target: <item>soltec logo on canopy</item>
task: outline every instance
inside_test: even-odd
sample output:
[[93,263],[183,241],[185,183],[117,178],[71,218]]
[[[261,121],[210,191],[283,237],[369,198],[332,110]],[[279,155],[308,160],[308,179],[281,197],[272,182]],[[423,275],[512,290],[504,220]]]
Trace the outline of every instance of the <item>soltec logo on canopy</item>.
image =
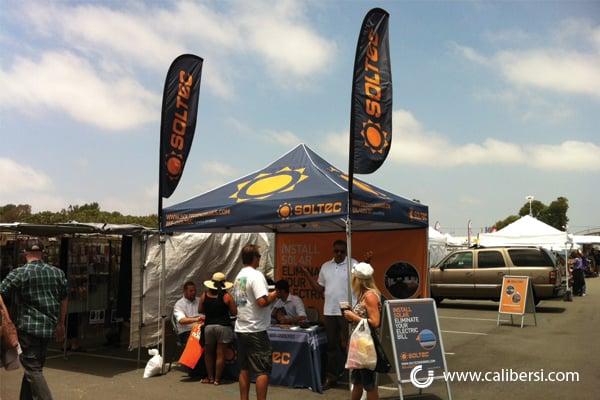
[[293,205],[284,201],[278,208],[277,213],[281,219],[286,220],[293,216],[328,214],[335,214],[342,213],[343,208],[341,200],[335,202],[317,203],[299,204]]
[[408,213],[408,219],[423,222],[427,222],[428,220],[428,213],[423,211],[419,211],[412,209],[410,209]]
[[304,175],[305,168],[299,168],[293,169],[289,167],[285,167],[273,173],[261,173],[250,179],[237,184],[237,191],[229,197],[233,199],[238,203],[250,200],[262,200],[278,193],[285,193],[294,191],[297,184],[309,178],[307,175]]

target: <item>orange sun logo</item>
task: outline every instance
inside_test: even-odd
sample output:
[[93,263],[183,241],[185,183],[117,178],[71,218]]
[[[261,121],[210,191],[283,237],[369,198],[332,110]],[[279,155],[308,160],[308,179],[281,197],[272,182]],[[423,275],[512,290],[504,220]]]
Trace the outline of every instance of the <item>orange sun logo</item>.
[[170,152],[166,157],[165,164],[166,162],[166,167],[168,174],[171,179],[175,179],[180,176],[183,169],[183,163],[181,155],[174,153],[176,152]]
[[374,154],[375,153],[383,154],[389,146],[389,139],[388,141],[389,133],[381,130],[381,124],[372,122],[373,121],[369,120],[365,123],[363,123],[363,128],[361,132],[361,136],[363,137],[365,146]]
[[304,174],[305,168],[292,169],[289,167],[284,167],[278,171],[271,173],[261,173],[253,178],[237,184],[237,191],[229,197],[235,199],[237,203],[243,202],[249,200],[260,200],[265,199],[277,193],[284,193],[293,191],[299,183],[309,178]]
[[292,213],[292,209],[291,204],[290,204],[286,202],[279,206],[277,213],[280,218],[286,220],[284,219],[289,219]]

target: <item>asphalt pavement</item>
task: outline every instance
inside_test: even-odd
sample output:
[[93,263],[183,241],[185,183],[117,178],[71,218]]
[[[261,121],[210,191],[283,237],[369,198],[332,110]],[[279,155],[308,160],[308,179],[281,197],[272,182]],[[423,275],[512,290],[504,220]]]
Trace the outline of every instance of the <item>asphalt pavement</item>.
[[[526,316],[524,328],[520,328],[520,318],[515,318],[515,326],[510,326],[510,318],[503,316],[501,326],[496,325],[498,303],[490,301],[443,301],[438,310],[448,369],[452,372],[472,371],[493,374],[511,370],[517,372],[575,372],[579,374],[579,382],[451,382],[452,398],[460,400],[481,399],[563,399],[569,397],[583,400],[600,398],[597,391],[600,373],[600,279],[587,279],[587,297],[574,297],[574,302],[567,303],[559,299],[541,302],[537,308],[537,327],[531,315]],[[111,400],[132,399],[184,399],[193,397],[224,400],[239,399],[238,384],[233,382],[217,386],[203,384],[196,380],[190,380],[183,371],[175,369],[163,376],[142,379],[143,369],[136,369],[136,352],[113,351],[89,349],[88,353],[71,353],[66,361],[59,352],[50,352],[44,372],[55,399],[107,399]],[[268,399],[288,399],[301,396],[303,400],[322,399],[350,399],[347,388],[330,389],[322,395],[307,390],[270,386]],[[22,371],[8,371],[0,370],[0,400],[18,399]],[[421,394],[409,384],[403,385],[405,398],[424,400],[447,399],[446,387],[442,381],[437,381]],[[380,398],[398,398],[397,388],[380,388]]]

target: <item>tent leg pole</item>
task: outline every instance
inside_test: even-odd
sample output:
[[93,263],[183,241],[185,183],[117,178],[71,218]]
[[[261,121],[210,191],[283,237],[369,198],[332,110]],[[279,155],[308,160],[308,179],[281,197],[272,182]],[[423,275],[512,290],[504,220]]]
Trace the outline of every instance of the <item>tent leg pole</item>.
[[137,369],[140,369],[141,359],[142,335],[143,323],[143,285],[144,279],[145,265],[147,246],[147,242],[148,236],[144,235],[142,239],[142,245],[141,256],[142,256],[139,275],[139,307],[138,336]]
[[165,270],[166,266],[165,267],[166,261],[165,244],[166,240],[164,236],[161,236],[160,240],[161,250],[161,282],[162,284],[160,294],[159,308],[161,315],[161,353],[163,360],[161,373],[165,374],[166,355],[165,352],[165,330],[166,308],[165,304],[166,300]]
[[[351,223],[350,214],[348,214],[346,221],[346,231],[347,253],[347,277],[348,299],[348,303],[352,309],[353,306],[352,301],[352,288],[351,284],[352,278],[352,240]],[[349,385],[349,389],[352,390],[351,370],[349,370],[348,375]],[[352,332],[350,323],[348,326],[348,339],[350,339]]]

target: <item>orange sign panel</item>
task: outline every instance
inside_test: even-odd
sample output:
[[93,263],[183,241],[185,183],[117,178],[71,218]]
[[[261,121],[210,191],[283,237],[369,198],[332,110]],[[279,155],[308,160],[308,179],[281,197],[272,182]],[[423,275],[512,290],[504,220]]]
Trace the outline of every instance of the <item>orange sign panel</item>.
[[501,294],[499,310],[499,313],[525,315],[529,284],[529,277],[524,277],[504,276]]
[[[375,282],[386,299],[396,299],[428,297],[427,240],[427,229],[412,229],[408,230],[362,232],[353,232],[352,237],[352,258],[363,262],[366,252],[373,251],[371,262],[374,269]],[[290,291],[302,298],[306,307],[314,307],[322,314],[324,297],[311,287],[302,269],[304,267],[308,270],[313,278],[317,280],[321,265],[333,258],[333,241],[338,240],[345,240],[345,232],[331,233],[278,233],[276,239],[275,279],[287,279],[290,284]]]

